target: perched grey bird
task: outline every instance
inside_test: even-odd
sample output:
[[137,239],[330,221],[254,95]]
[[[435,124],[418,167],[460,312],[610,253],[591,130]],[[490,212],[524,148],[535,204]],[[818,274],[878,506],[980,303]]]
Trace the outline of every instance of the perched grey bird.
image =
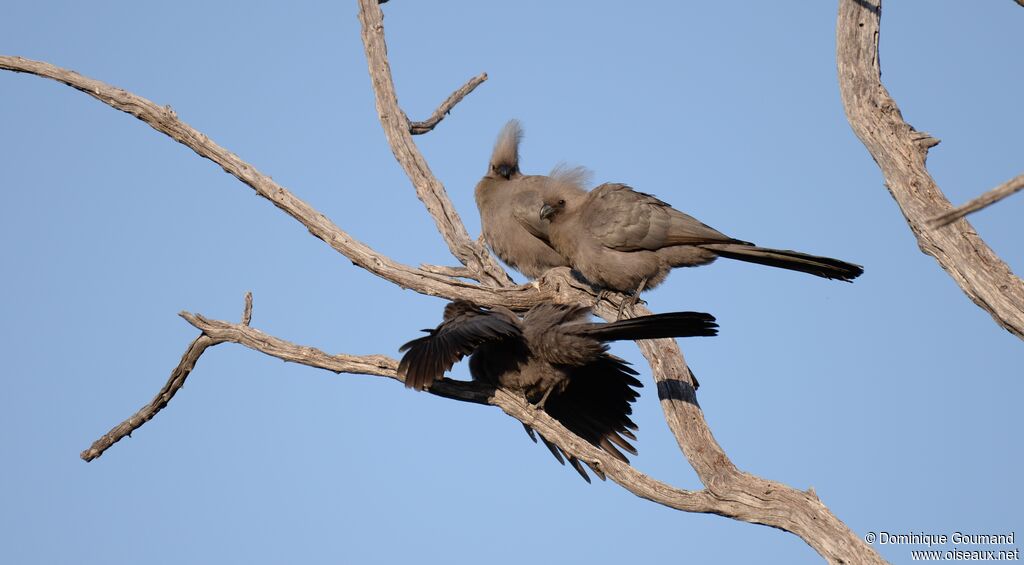
[[583,169],[556,168],[550,176],[521,174],[519,167],[519,145],[522,138],[522,129],[518,121],[512,120],[505,125],[495,144],[487,173],[475,187],[475,197],[480,214],[483,237],[494,253],[506,263],[530,278],[537,278],[551,268],[568,265],[567,261],[546,242],[547,221],[540,218],[537,213],[547,196],[557,200],[584,196],[586,192],[582,185],[586,174]]
[[634,301],[642,290],[661,284],[672,268],[703,265],[722,257],[803,272],[826,278],[850,281],[863,273],[863,267],[839,260],[792,251],[758,247],[748,242],[734,239],[673,208],[668,204],[648,194],[638,192],[623,184],[607,183],[594,189],[583,198],[562,198],[557,195],[546,195],[539,217],[548,221],[547,234],[550,244],[589,282],[602,288],[633,294]]
[[[642,386],[627,362],[607,352],[609,341],[717,335],[717,325],[710,313],[676,312],[639,317],[610,323],[589,322],[589,307],[545,303],[534,307],[521,318],[506,308],[485,309],[465,301],[454,301],[444,308],[444,322],[424,336],[404,344],[400,350],[405,352],[397,371],[408,387],[423,391],[466,355],[470,356],[469,369],[474,380],[520,392],[530,401],[577,435],[622,461],[629,462],[620,449],[633,454],[638,453],[628,440],[635,440],[636,425],[630,418],[632,402],[639,396],[635,389]],[[566,455],[571,465],[589,482],[589,477],[576,457]],[[562,451],[542,437],[544,443],[556,458],[564,464]],[[527,427],[527,431],[536,442],[533,430]],[[592,469],[603,479],[600,469]]]

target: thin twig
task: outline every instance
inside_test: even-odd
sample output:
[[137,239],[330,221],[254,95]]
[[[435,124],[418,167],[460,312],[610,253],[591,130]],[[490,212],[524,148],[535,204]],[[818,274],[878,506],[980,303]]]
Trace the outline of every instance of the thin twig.
[[243,313],[241,321],[242,325],[249,326],[251,322],[252,317],[253,303],[253,295],[251,291],[247,291],[245,295]]
[[486,73],[482,73],[471,79],[465,84],[450,95],[434,112],[426,121],[411,122],[409,127],[411,135],[421,135],[433,130],[436,126],[445,116],[449,114],[453,107],[488,78]]
[[940,228],[968,215],[983,209],[1019,191],[1024,189],[1024,175],[1020,175],[988,191],[976,198],[956,208],[932,218],[929,222],[933,228]]

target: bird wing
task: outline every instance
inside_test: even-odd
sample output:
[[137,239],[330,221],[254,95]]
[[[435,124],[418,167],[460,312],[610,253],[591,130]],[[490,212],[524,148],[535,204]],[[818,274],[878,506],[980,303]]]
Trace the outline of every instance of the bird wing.
[[[613,355],[605,353],[586,365],[570,369],[570,382],[562,394],[552,395],[547,401],[543,410],[575,434],[620,460],[629,462],[622,450],[635,455],[637,451],[629,440],[636,440],[633,432],[637,427],[630,417],[632,410],[632,404],[639,395],[636,389],[644,385],[634,377],[638,373],[630,367],[627,362]],[[592,468],[603,480],[603,472]],[[584,474],[577,464],[572,465],[577,471]],[[574,459],[565,454],[571,464]]]
[[493,342],[510,339],[522,340],[522,334],[517,317],[506,309],[487,310],[466,301],[456,301],[447,305],[444,312],[444,320],[437,328],[425,330],[428,335],[409,341],[400,347],[400,351],[405,353],[399,364],[398,373],[408,387],[423,391],[466,355],[470,355],[482,345]]
[[673,208],[668,204],[649,194],[638,192],[623,184],[606,183],[593,190],[582,205],[580,212],[583,227],[605,247],[619,251],[655,250],[674,245],[732,242],[736,241],[722,233]]

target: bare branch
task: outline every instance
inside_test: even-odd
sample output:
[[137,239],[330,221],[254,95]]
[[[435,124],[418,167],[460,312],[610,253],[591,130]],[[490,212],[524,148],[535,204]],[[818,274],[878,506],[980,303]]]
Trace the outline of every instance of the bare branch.
[[1024,284],[978,235],[966,220],[941,229],[931,228],[928,220],[953,208],[926,169],[927,150],[938,143],[937,139],[916,130],[904,121],[898,107],[881,82],[878,49],[881,0],[840,0],[837,24],[837,65],[841,93],[848,121],[880,168],[887,186],[903,213],[923,252],[934,257],[968,296],[980,307],[988,312],[999,325],[1024,340]]
[[[708,490],[690,491],[676,488],[651,478],[574,435],[545,413],[535,408],[519,395],[477,383],[443,379],[434,383],[428,392],[451,399],[498,406],[507,414],[532,428],[567,453],[601,470],[607,477],[635,495],[678,510],[716,514],[749,522],[769,525],[795,533],[803,538],[831,562],[883,563],[877,555],[827,510],[814,493],[800,491],[738,471],[725,458],[727,473],[719,470],[703,473],[716,478],[705,482]],[[330,371],[373,375],[401,380],[396,371],[398,362],[383,355],[360,356],[327,354],[315,348],[299,346],[243,325],[211,320],[195,314],[182,313],[183,317],[206,335],[220,342],[233,342],[280,359]],[[690,444],[706,445],[704,440],[711,437],[690,388],[682,381],[659,380],[659,393],[663,404],[686,405],[696,411],[683,416],[695,416],[701,423],[697,428],[702,436]],[[654,359],[675,347],[675,340],[648,340],[640,344],[653,344]],[[725,456],[715,442],[709,467],[717,467],[714,461]],[[655,367],[656,371],[664,372],[664,367]],[[686,453],[693,460],[691,448]]]
[[968,215],[983,209],[1019,191],[1024,189],[1024,175],[1019,175],[961,206],[932,218],[928,223],[934,228],[940,228]]
[[[856,548],[846,543],[842,535],[848,531],[814,495],[737,471],[710,436],[689,386],[683,381],[665,380],[665,373],[672,370],[672,349],[678,350],[673,340],[641,341],[646,356],[653,360],[669,359],[669,364],[660,363],[654,367],[659,380],[658,390],[663,404],[681,412],[683,419],[673,423],[673,429],[691,430],[685,420],[692,416],[699,421],[696,429],[702,434],[685,451],[693,461],[693,451],[710,438],[714,452],[710,458],[698,457],[698,461],[712,461],[706,467],[715,468],[715,460],[726,463],[727,474],[718,470],[709,474],[716,479],[705,482],[708,490],[690,491],[676,488],[651,478],[574,435],[545,413],[536,409],[520,396],[477,383],[440,379],[428,390],[432,394],[461,401],[498,406],[506,413],[534,429],[565,452],[598,469],[613,481],[635,495],[678,510],[716,514],[749,522],[774,526],[800,535],[824,556],[839,555],[846,556],[857,555]],[[209,346],[227,342],[235,343],[283,360],[329,371],[380,376],[402,381],[397,374],[397,361],[383,355],[328,354],[316,348],[296,345],[246,325],[208,319],[200,315],[182,312],[181,316],[202,332],[190,347],[164,387],[149,405],[96,441],[81,457],[88,461],[95,459],[116,442],[140,427],[164,407],[183,384],[199,357]],[[251,316],[251,294],[247,294],[246,309]],[[616,311],[608,306],[608,315]]]
[[[797,535],[830,563],[886,563],[879,555],[830,511],[816,496],[781,483],[764,479],[739,470],[714,438],[696,398],[695,380],[675,339],[639,340],[638,346],[650,365],[665,418],[682,451],[711,496],[715,498],[715,513],[748,522],[772,526]],[[617,306],[603,300],[594,310],[606,320],[613,320],[617,314]],[[639,304],[633,307],[633,315],[651,315],[651,311]]]
[[410,123],[410,133],[413,135],[418,135],[426,133],[433,130],[440,121],[451,111],[454,106],[481,84],[488,79],[486,72],[481,74],[471,79],[464,85],[450,95],[434,112],[431,117],[424,121]]
[[504,270],[483,246],[471,239],[443,186],[435,177],[413,141],[409,121],[399,105],[387,56],[387,49],[384,37],[383,13],[375,0],[359,0],[362,36],[379,118],[393,153],[414,186],[418,197],[425,205],[453,255],[477,275],[473,278],[492,286],[510,286],[511,280]]
[[114,444],[133,432],[151,419],[167,405],[176,393],[182,386],[201,355],[209,347],[220,343],[204,335],[200,335],[188,347],[177,367],[172,371],[166,384],[149,403],[141,408],[132,416],[114,427],[108,432],[98,439],[87,449],[80,453],[80,457],[87,462],[91,461],[99,457]]
[[219,343],[226,342],[236,343],[286,361],[328,370],[337,373],[348,373],[395,377],[398,363],[385,355],[358,356],[343,354],[331,355],[315,348],[297,345],[266,334],[259,330],[245,325],[208,319],[200,315],[182,311],[179,315],[207,336]]
[[[542,410],[537,410],[521,396],[477,383],[442,379],[435,382],[427,392],[456,400],[497,406],[512,417],[529,426],[568,453],[602,470],[606,476],[636,495],[678,510],[712,513],[733,517],[732,513],[736,505],[728,501],[720,500],[704,491],[690,491],[679,489],[653,479],[576,436]],[[315,348],[297,345],[244,325],[208,319],[200,315],[183,312],[181,316],[215,342],[232,342],[283,360],[336,372],[382,376],[402,382],[397,373],[398,362],[384,355],[357,356],[342,354],[331,355]]]
[[532,286],[512,287],[506,282],[500,290],[485,290],[473,284],[426,272],[394,261],[352,237],[321,213],[245,161],[179,119],[169,106],[161,106],[127,91],[50,64],[18,57],[0,56],[0,69],[26,73],[58,81],[79,90],[116,109],[130,114],[193,150],[200,156],[214,162],[306,227],[310,232],[357,265],[388,281],[424,294],[452,299],[458,297],[484,304],[501,304],[518,309],[528,308],[544,298]]
[[426,272],[454,278],[467,278],[471,276],[470,270],[464,267],[445,266],[425,264],[421,264],[419,268]]
[[[210,347],[226,341],[202,333],[191,343],[163,387],[152,400],[133,415],[96,440],[89,448],[80,453],[80,457],[88,462],[97,458],[113,445],[136,430],[150,420],[167,405],[174,396],[184,385],[185,381],[193,369],[200,356]],[[252,310],[252,291],[246,293],[241,326],[247,328],[251,320]]]

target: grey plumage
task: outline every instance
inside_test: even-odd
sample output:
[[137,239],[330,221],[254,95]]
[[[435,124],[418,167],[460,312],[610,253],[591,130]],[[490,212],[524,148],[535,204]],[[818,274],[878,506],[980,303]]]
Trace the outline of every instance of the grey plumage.
[[540,218],[537,213],[545,198],[564,199],[585,195],[585,191],[582,185],[584,174],[582,169],[556,169],[551,176],[535,175],[523,175],[519,168],[519,146],[523,133],[519,121],[511,120],[503,128],[495,144],[487,172],[475,187],[475,197],[480,214],[483,237],[494,253],[506,263],[530,278],[538,278],[548,269],[567,265],[567,261],[546,242],[547,221]]
[[[465,301],[456,301],[445,306],[443,323],[424,336],[406,343],[400,349],[405,352],[397,370],[407,387],[424,390],[463,357],[470,356],[469,369],[474,380],[519,392],[574,433],[620,460],[628,461],[622,451],[637,453],[628,440],[635,440],[636,426],[630,418],[632,402],[639,396],[635,388],[642,386],[626,361],[608,353],[608,341],[716,335],[717,324],[709,313],[677,312],[634,318],[606,324],[589,322],[589,307],[545,303],[534,307],[521,318],[505,308],[485,309]],[[589,481],[580,461],[570,456],[565,456],[573,467]],[[545,444],[561,463],[565,454],[542,437]],[[535,439],[532,429],[526,429]]]
[[609,289],[629,293],[659,285],[674,267],[705,265],[723,257],[799,271],[826,278],[850,281],[864,272],[860,266],[835,259],[786,250],[763,248],[728,236],[673,208],[666,203],[648,194],[638,192],[623,184],[607,183],[596,188],[584,197],[563,198],[557,195],[546,196],[538,216],[549,221],[546,233],[551,246],[559,252],[573,268],[593,284]]

